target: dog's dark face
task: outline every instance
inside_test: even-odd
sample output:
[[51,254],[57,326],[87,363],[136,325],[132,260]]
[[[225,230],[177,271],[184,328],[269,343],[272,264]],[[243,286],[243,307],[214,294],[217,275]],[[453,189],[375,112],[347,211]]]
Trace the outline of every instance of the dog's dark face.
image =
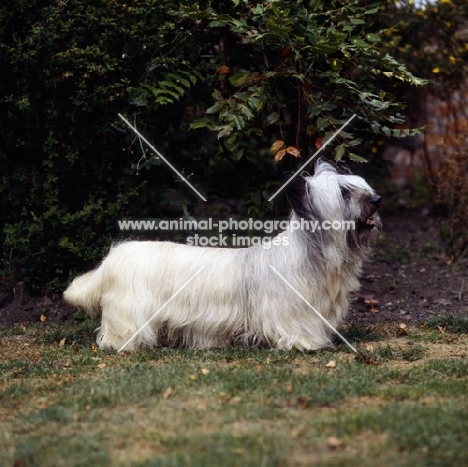
[[343,225],[341,230],[345,230],[350,246],[366,246],[369,240],[375,236],[375,231],[381,228],[379,210],[381,203],[381,199],[367,183],[364,179],[358,176],[339,174],[335,166],[326,160],[319,159],[315,166],[315,172],[313,176],[306,174],[296,177],[289,185],[287,195],[293,210],[297,216],[312,221],[318,221],[321,227],[328,225],[336,231],[340,231],[339,224]]

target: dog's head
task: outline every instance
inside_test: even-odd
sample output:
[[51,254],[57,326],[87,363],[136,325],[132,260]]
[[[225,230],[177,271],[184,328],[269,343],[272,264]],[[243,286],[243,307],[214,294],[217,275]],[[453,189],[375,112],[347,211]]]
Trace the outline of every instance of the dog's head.
[[349,246],[367,246],[371,238],[375,236],[375,231],[381,228],[379,210],[381,203],[381,199],[362,177],[338,173],[336,166],[330,162],[321,158],[316,163],[313,177],[306,173],[294,178],[288,186],[287,195],[289,201],[296,216],[303,219],[315,222],[316,227],[315,234],[337,233],[341,231],[345,232]]

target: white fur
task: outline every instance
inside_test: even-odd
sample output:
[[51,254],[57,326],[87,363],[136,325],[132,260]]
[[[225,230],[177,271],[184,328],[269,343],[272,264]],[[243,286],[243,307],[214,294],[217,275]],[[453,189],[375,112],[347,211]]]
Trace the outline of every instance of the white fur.
[[[85,308],[92,315],[102,311],[102,321],[97,340],[100,347],[118,350],[149,319],[154,318],[124,349],[129,350],[160,345],[181,345],[200,348],[221,347],[238,340],[251,344],[264,344],[281,349],[315,350],[330,344],[331,331],[307,304],[296,295],[269,266],[270,264],[282,275],[335,327],[341,322],[348,308],[348,294],[359,287],[357,279],[363,260],[367,255],[373,231],[369,229],[350,241],[347,232],[334,230],[310,232],[300,230],[278,234],[289,238],[289,244],[271,245],[270,249],[255,247],[240,249],[205,248],[165,242],[129,241],[114,246],[98,268],[75,279],[63,295],[69,303]],[[364,219],[369,211],[367,199],[375,193],[361,177],[338,174],[329,163],[318,162],[314,176],[302,176],[297,198],[306,212],[317,213],[322,220]],[[187,280],[203,266],[202,272],[165,307],[159,310]],[[345,202],[341,188],[351,189],[351,198]],[[291,220],[299,220],[298,214],[293,210]]]

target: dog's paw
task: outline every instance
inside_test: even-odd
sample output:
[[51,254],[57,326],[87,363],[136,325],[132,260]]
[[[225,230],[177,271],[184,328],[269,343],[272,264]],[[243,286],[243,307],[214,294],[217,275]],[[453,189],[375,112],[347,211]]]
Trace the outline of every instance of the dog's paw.
[[328,344],[325,342],[319,342],[306,337],[298,336],[285,336],[278,339],[275,345],[276,348],[282,350],[290,350],[294,348],[301,351],[309,351],[318,350],[326,346]]

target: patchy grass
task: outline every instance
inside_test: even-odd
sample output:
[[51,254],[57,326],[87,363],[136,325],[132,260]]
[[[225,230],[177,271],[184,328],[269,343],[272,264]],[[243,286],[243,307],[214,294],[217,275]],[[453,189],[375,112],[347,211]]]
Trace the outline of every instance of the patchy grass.
[[468,334],[468,318],[461,316],[457,316],[450,314],[441,314],[431,319],[426,323],[428,328],[445,332],[452,334]]
[[404,333],[385,325],[368,327],[353,322],[342,332],[358,349],[357,355],[342,343],[335,348],[312,353],[286,352],[240,347],[209,351],[161,348],[130,354],[102,352],[94,346],[93,330],[98,323],[89,320],[78,324],[63,326],[24,326],[0,332],[0,432],[0,465],[43,466],[199,466],[216,465],[305,466],[396,465],[401,466],[468,465],[468,448],[465,441],[468,430],[468,336],[460,322],[455,326],[434,321],[422,327],[408,327]]

